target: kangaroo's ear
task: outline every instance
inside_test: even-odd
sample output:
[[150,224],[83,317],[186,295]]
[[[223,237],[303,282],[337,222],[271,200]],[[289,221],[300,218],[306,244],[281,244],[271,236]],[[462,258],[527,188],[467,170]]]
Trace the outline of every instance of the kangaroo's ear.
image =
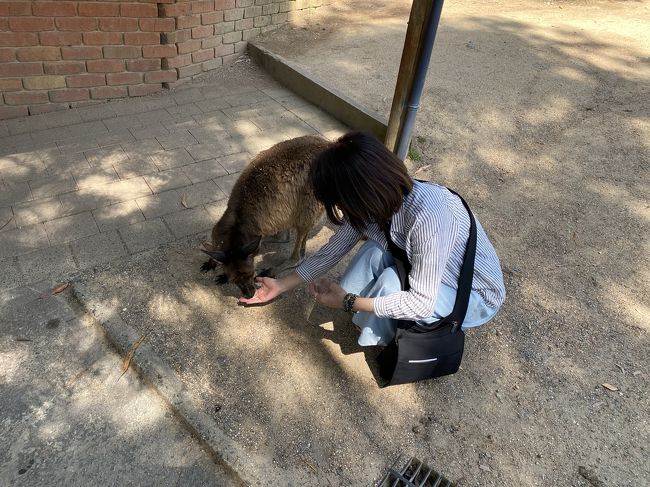
[[208,255],[213,259],[219,262],[223,263],[226,261],[227,257],[225,252],[221,251],[210,251],[202,249],[201,249],[204,253]]
[[260,244],[262,236],[258,236],[253,240],[248,243],[242,247],[241,251],[240,251],[242,255],[247,256],[255,252],[258,248]]

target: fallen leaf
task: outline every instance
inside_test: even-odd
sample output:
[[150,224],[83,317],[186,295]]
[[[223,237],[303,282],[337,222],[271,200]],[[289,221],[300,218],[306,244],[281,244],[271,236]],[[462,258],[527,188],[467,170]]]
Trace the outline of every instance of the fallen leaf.
[[632,374],[633,376],[637,376],[641,374],[641,371],[639,370],[635,370]]
[[137,349],[145,338],[146,335],[142,335],[129,349],[127,352],[123,362],[122,372],[117,380],[119,380],[126,372],[129,368],[133,357]]
[[187,193],[182,193],[181,198],[181,204],[184,208],[188,208],[188,205],[187,200],[188,196]]
[[52,295],[55,295],[60,293],[67,289],[69,285],[69,282],[65,282],[67,283],[63,283],[59,284],[53,288],[51,290]]
[[602,386],[603,387],[608,390],[613,391],[619,391],[619,388],[615,386],[608,383],[603,383]]
[[425,170],[431,167],[431,165],[429,164],[422,166],[415,171],[415,173],[417,173],[421,171]]
[[14,339],[18,342],[31,342],[32,340],[32,339],[21,337],[17,337]]
[[491,470],[491,469],[488,465],[480,464],[478,468],[484,471],[490,472]]

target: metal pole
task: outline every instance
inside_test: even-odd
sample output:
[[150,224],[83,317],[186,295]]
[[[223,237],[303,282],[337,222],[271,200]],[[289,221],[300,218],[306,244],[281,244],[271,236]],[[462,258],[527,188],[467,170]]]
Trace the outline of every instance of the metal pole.
[[417,112],[419,107],[433,47],[443,5],[443,0],[433,0],[433,8],[427,26],[423,44],[417,64],[415,77],[406,108],[406,112],[402,129],[398,135],[395,154],[403,160],[407,155]]

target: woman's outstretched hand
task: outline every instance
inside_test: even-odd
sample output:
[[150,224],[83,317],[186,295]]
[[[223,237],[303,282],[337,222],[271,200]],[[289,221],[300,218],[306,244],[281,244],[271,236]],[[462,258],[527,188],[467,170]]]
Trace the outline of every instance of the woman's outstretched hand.
[[309,284],[309,291],[312,296],[320,305],[336,309],[341,309],[343,305],[343,301],[347,292],[340,286],[331,280],[325,279],[321,279],[317,281]]
[[269,277],[256,277],[256,283],[260,284],[252,298],[239,297],[239,302],[247,305],[260,304],[266,303],[272,300],[284,291],[277,280]]

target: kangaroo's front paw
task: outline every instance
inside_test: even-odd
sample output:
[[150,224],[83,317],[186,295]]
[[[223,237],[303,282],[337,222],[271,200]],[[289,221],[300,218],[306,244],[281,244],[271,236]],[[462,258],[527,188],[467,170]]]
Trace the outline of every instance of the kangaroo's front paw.
[[200,268],[201,272],[205,273],[216,268],[216,263],[214,260],[210,259],[202,264]]
[[271,268],[266,268],[262,269],[258,272],[257,277],[274,277],[275,274],[273,269]]
[[224,274],[219,274],[221,275],[216,276],[215,280],[216,284],[221,285],[226,284],[228,281],[228,279],[226,275]]

